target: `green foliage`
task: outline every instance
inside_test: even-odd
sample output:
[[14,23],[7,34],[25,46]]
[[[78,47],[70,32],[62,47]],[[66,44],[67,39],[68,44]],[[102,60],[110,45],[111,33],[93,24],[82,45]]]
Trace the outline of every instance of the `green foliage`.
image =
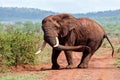
[[116,64],[117,67],[120,68],[120,55],[119,53],[118,58]]
[[34,64],[37,58],[38,57],[34,54],[37,49],[37,47],[35,47],[37,42],[38,42],[40,37],[35,35],[34,33],[25,33],[17,31],[14,32],[10,33],[12,34],[1,34],[0,37],[0,52],[2,63],[2,65],[6,65],[8,66],[13,65],[28,64]]
[[[41,24],[39,23],[35,23],[35,24],[31,22],[27,22],[23,23],[17,22],[19,23],[11,24],[1,24],[3,25],[2,28],[3,26],[5,27],[1,29],[0,36],[0,64],[2,64],[2,66],[9,66],[13,65],[15,66],[23,64],[34,64],[36,63],[38,58],[37,55],[34,54],[38,49],[41,43],[42,35],[42,33],[40,29],[39,30],[38,27],[39,25],[39,29]],[[32,26],[29,25],[33,24],[32,25]],[[37,27],[34,26],[36,26],[37,24]],[[33,29],[34,27],[34,31]]]
[[3,26],[0,22],[0,32],[4,31],[3,30]]
[[108,46],[108,42],[105,40],[102,45],[103,48],[107,48]]
[[120,68],[120,58],[118,58],[117,63],[116,63],[118,68]]
[[120,53],[120,45],[117,50],[117,53]]
[[118,46],[116,50],[118,55],[117,56],[118,59],[117,60],[116,64],[119,69],[120,67],[120,46]]
[[35,28],[32,22],[31,21],[27,21],[23,24],[24,26],[24,31],[30,32],[31,30],[34,31],[35,29]]
[[108,34],[109,36],[114,37],[120,37],[120,30],[119,32],[120,28],[120,24],[105,24],[107,25],[103,25],[103,27]]
[[45,47],[44,51],[41,52],[40,56],[38,56],[39,60],[38,58],[38,62],[43,63],[50,62],[51,60],[50,54],[52,51],[51,47],[50,46],[46,46],[46,49]]

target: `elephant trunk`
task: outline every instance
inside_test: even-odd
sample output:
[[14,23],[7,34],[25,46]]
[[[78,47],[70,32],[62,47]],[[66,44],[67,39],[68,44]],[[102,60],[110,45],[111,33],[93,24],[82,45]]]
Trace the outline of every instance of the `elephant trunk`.
[[90,47],[86,46],[81,45],[83,46],[64,46],[59,44],[59,41],[57,37],[56,38],[56,44],[52,47],[58,50],[63,50],[68,51],[72,50],[79,51],[84,51],[86,49],[90,52],[91,51]]
[[[59,44],[59,41],[57,36],[54,42],[56,42],[56,44],[54,43],[48,42],[52,47],[58,50],[71,51],[69,50],[80,51],[84,51],[86,49],[89,53],[91,50],[91,48],[87,46],[82,46],[84,45],[80,46],[64,46]],[[46,41],[44,41],[41,47],[35,54],[39,54],[45,47],[46,45]]]

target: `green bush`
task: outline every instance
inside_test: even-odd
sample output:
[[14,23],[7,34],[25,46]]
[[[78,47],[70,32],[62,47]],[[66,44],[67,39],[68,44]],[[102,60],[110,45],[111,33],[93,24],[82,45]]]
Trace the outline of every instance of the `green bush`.
[[8,34],[9,33],[1,33],[0,36],[0,61],[2,65],[8,66],[15,65],[15,66],[23,64],[35,64],[37,60],[37,56],[34,54],[35,52],[38,48],[38,43],[40,43],[40,38],[41,40],[40,34],[38,35],[35,34],[37,33],[29,32],[23,32],[15,30],[15,32],[13,29],[13,32]]
[[119,69],[120,67],[120,46],[118,46],[117,50],[116,50],[118,54],[117,57],[118,58],[116,64]]
[[117,61],[117,67],[120,68],[120,57]]

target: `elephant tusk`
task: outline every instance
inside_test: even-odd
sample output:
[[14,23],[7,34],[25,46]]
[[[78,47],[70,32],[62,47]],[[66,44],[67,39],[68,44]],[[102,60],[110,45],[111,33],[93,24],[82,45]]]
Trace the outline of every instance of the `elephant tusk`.
[[34,54],[37,54],[41,53],[41,50],[39,50]]
[[45,49],[46,43],[45,41],[44,41],[41,47],[35,54],[37,54],[41,53],[42,50],[43,52],[44,47]]
[[58,47],[59,43],[58,37],[56,37],[56,44],[52,47]]

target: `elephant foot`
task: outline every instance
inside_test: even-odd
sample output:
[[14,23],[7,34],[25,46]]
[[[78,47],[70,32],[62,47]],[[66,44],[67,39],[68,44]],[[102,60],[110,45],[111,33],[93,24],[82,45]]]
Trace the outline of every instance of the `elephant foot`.
[[84,64],[82,63],[77,66],[79,68],[88,68],[88,64]]
[[74,65],[72,64],[65,67],[68,69],[70,69],[74,68]]
[[60,66],[58,65],[52,65],[52,69],[55,70],[60,69]]

